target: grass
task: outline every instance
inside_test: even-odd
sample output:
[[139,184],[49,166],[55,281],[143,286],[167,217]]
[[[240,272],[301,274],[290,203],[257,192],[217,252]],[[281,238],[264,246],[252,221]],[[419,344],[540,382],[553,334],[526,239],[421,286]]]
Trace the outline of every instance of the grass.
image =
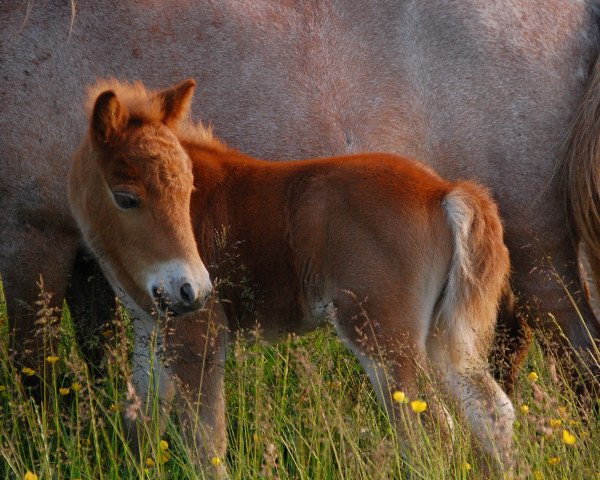
[[[236,341],[230,350],[226,370],[226,384],[229,446],[227,457],[213,461],[226,463],[232,479],[378,479],[399,478],[428,479],[480,479],[468,432],[457,426],[451,457],[441,435],[425,435],[418,415],[405,403],[403,412],[409,425],[407,438],[399,438],[377,400],[368,379],[352,356],[340,345],[330,327],[300,339],[291,337],[277,346]],[[4,351],[0,360],[0,479],[179,479],[205,478],[207,473],[193,469],[185,452],[175,417],[171,419],[164,435],[151,423],[142,440],[140,459],[128,447],[120,418],[126,389],[125,380],[128,334],[117,329],[107,336],[107,374],[94,379],[75,345],[66,309],[61,322],[52,322],[52,312],[45,311],[42,328],[53,330],[61,339],[59,351],[49,352],[43,370],[33,373],[47,385],[46,396],[41,404],[29,399],[22,382],[26,375]],[[555,359],[544,357],[536,342],[530,352],[513,398],[517,413],[514,440],[517,464],[515,478],[550,479],[600,479],[600,430],[593,408],[584,407],[564,381]],[[5,309],[0,303],[0,320],[6,320]],[[149,417],[155,417],[158,406],[154,404]]]

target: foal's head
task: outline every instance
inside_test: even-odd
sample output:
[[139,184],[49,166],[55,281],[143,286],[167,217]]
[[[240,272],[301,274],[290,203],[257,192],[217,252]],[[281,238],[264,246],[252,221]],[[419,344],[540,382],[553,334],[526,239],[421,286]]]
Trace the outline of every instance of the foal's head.
[[199,256],[190,218],[190,199],[193,188],[192,163],[174,133],[180,123],[185,123],[189,114],[189,107],[195,84],[191,79],[172,88],[156,93],[148,92],[139,84],[130,85],[113,82],[101,84],[91,92],[90,99],[93,103],[88,134],[73,159],[69,181],[69,197],[72,210],[87,243],[98,257],[114,287],[122,290],[141,307],[148,311],[157,300],[160,308],[168,307],[175,315],[200,308],[211,289],[209,275]]

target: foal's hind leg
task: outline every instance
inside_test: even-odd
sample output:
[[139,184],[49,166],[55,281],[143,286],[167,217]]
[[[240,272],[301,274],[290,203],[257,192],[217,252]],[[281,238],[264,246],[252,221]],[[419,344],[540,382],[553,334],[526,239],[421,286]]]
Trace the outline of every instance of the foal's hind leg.
[[[400,323],[397,318],[389,322],[389,316],[377,315],[376,308],[368,308],[370,314],[360,308],[352,308],[348,302],[335,301],[339,308],[332,316],[333,323],[340,339],[356,356],[367,374],[380,401],[385,407],[390,419],[395,422],[399,432],[398,438],[409,452],[407,425],[404,422],[405,415],[415,415],[408,407],[393,400],[394,391],[402,391],[408,400],[424,399],[427,403],[427,410],[422,416],[430,433],[441,435],[444,440],[444,447],[450,450],[451,444],[452,420],[447,410],[439,400],[430,380],[423,333],[428,321],[417,318],[406,318]],[[425,385],[420,385],[420,379],[425,379]],[[386,320],[374,322],[376,318]],[[434,425],[440,428],[434,429]]]
[[448,395],[457,403],[462,415],[468,422],[480,448],[494,469],[503,472],[512,469],[512,434],[515,415],[511,401],[492,377],[488,370],[485,354],[481,354],[475,343],[483,340],[477,338],[475,332],[448,333],[436,331],[431,334],[427,341],[427,348],[432,368],[443,380]]

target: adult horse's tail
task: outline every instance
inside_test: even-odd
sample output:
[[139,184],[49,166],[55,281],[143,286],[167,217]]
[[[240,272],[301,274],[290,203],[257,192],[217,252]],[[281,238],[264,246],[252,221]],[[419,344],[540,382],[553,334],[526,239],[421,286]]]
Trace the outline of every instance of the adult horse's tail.
[[568,137],[561,174],[566,201],[568,216],[575,234],[575,242],[585,244],[586,249],[598,293],[600,294],[600,57],[598,57],[590,75],[589,81],[581,100]]

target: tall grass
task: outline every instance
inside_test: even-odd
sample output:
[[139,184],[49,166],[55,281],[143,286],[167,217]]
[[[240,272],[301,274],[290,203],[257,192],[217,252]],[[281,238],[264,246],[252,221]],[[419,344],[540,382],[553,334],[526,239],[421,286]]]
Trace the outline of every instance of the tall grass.
[[[213,460],[225,463],[232,479],[386,479],[391,478],[436,479],[480,479],[468,433],[458,423],[451,455],[442,435],[425,435],[420,418],[406,402],[401,408],[409,427],[405,438],[400,438],[376,399],[372,386],[355,359],[339,343],[330,327],[300,339],[292,337],[275,346],[238,340],[230,348],[226,370],[226,382],[229,448],[226,458]],[[33,479],[178,479],[209,478],[211,466],[204,473],[191,466],[174,416],[162,436],[155,422],[143,433],[139,455],[129,449],[121,420],[126,389],[128,330],[116,328],[106,332],[107,360],[104,376],[93,375],[79,353],[69,326],[67,309],[61,322],[52,320],[53,312],[45,310],[43,328],[56,328],[61,340],[59,350],[47,356],[44,367],[34,373],[21,370],[3,347],[0,359],[0,478]],[[516,478],[551,479],[600,479],[600,431],[593,407],[589,403],[584,407],[566,383],[555,359],[543,356],[537,342],[530,352],[513,398],[519,416],[515,428]],[[22,383],[27,373],[39,377],[46,387],[42,403],[32,401]],[[159,406],[153,402],[148,416],[156,418]],[[0,304],[0,318],[6,320],[6,312]]]

